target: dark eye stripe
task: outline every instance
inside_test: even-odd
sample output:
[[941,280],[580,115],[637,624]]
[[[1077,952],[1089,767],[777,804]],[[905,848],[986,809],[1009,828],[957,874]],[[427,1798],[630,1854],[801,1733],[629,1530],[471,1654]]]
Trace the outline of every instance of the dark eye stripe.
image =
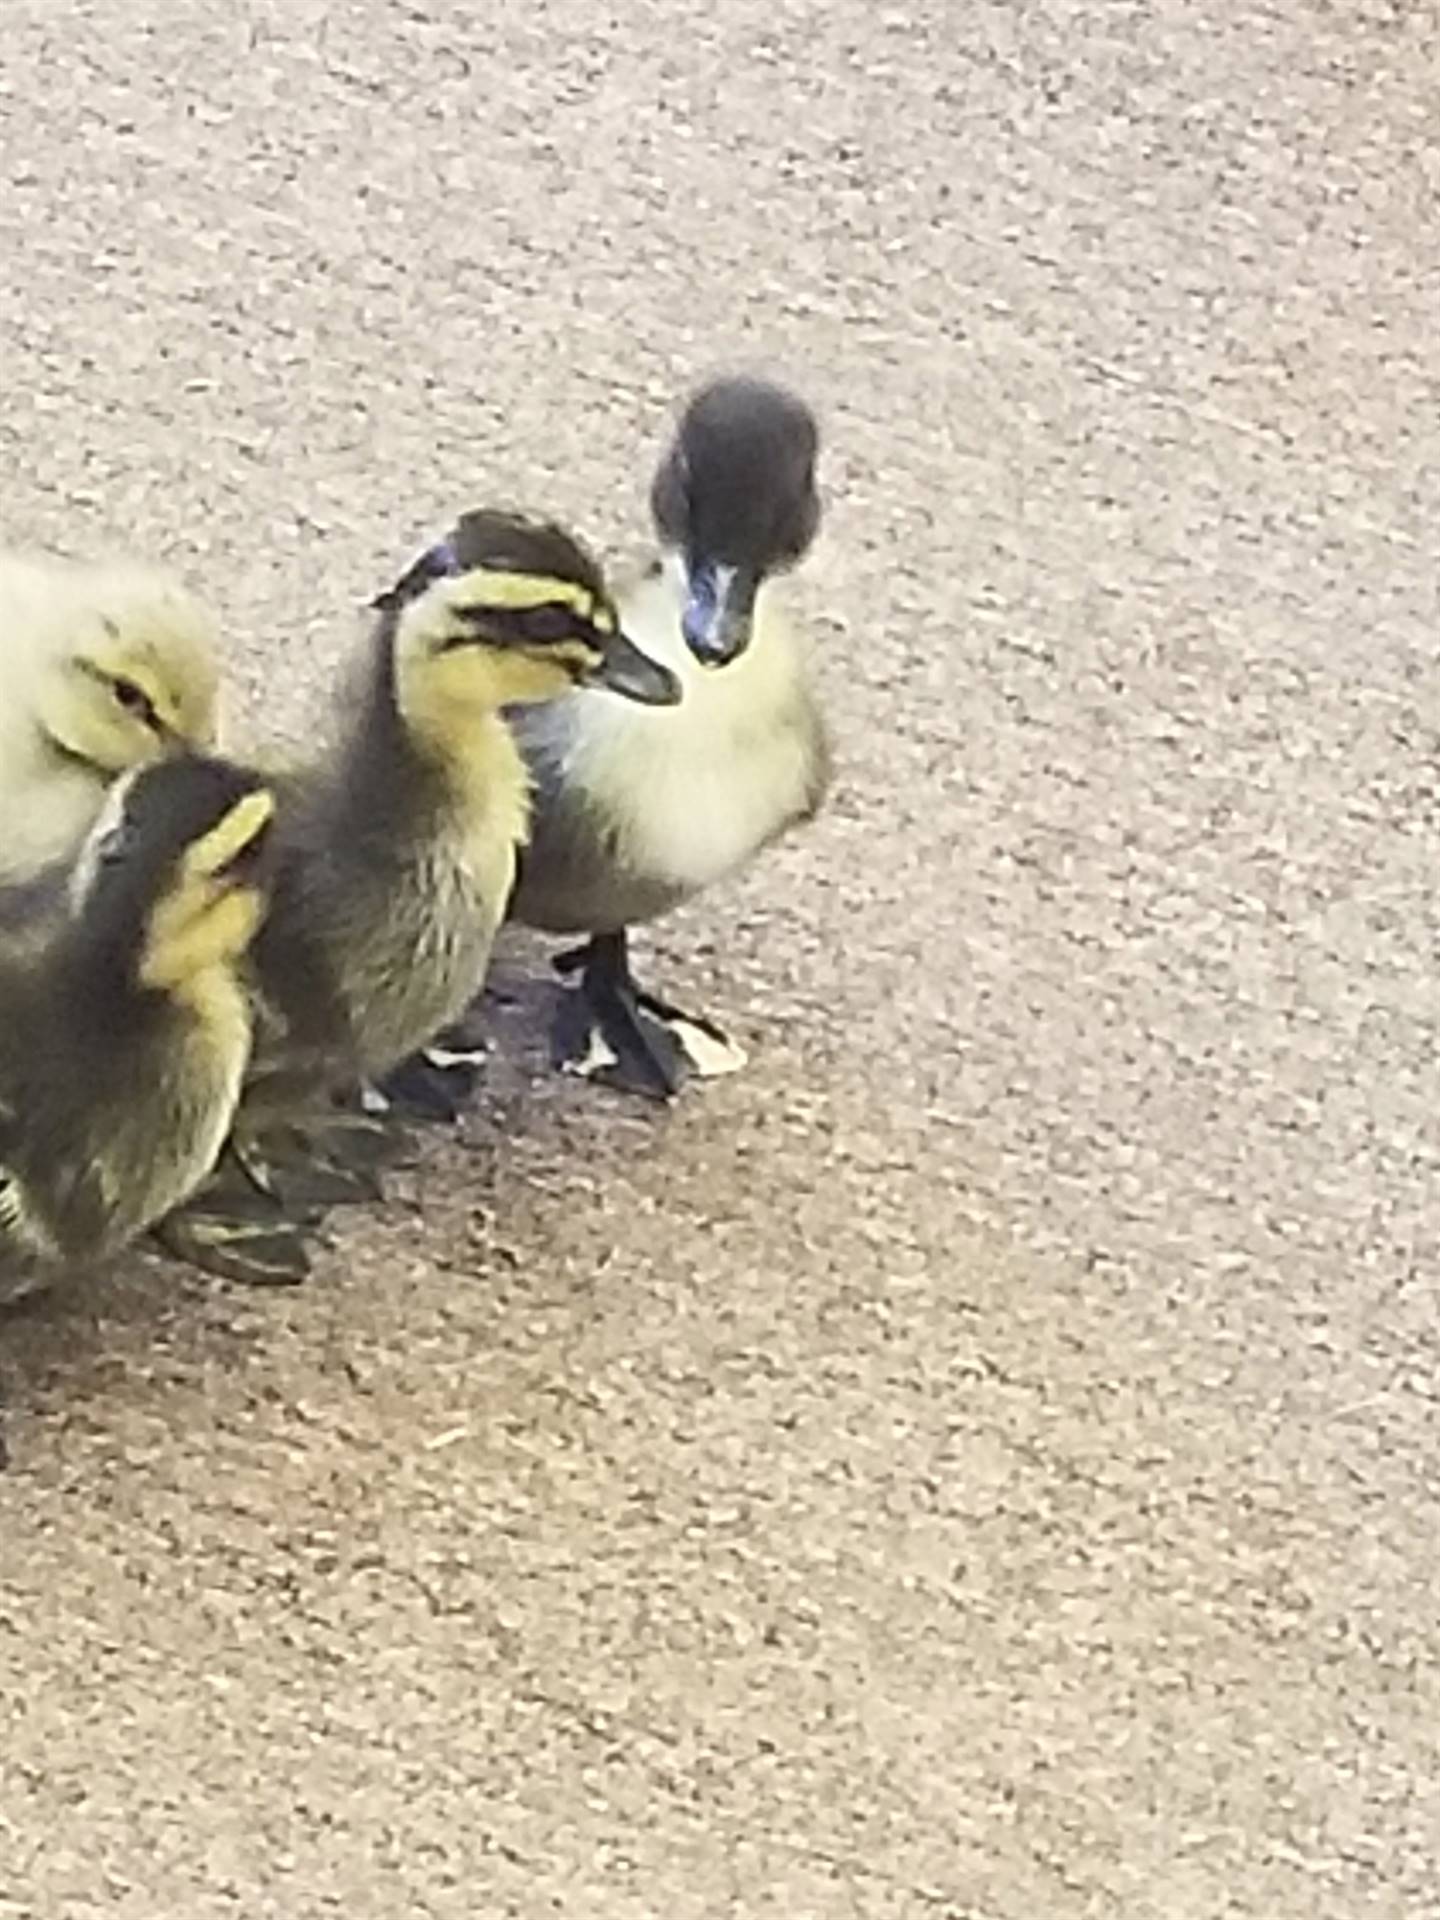
[[522,639],[538,643],[556,643],[585,635],[588,624],[580,620],[571,608],[553,604],[515,612],[512,616],[516,631]]

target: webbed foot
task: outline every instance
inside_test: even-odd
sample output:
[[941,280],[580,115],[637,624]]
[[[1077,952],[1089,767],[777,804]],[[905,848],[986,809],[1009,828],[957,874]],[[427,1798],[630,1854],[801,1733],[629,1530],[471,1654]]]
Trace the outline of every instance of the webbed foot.
[[212,1194],[208,1190],[171,1214],[151,1229],[150,1238],[166,1253],[212,1275],[244,1284],[271,1286],[299,1285],[310,1275],[314,1224],[290,1219],[278,1204],[253,1191],[249,1199],[235,1192]]
[[366,1104],[377,1114],[398,1114],[443,1124],[455,1124],[472,1100],[489,1053],[488,1041],[462,1021],[446,1028],[365,1092]]
[[563,995],[553,1029],[553,1057],[559,1069],[665,1102],[674,1098],[688,1079],[714,1077],[739,1071],[746,1061],[745,1052],[708,1018],[688,1013],[639,987],[630,969],[626,936],[622,933],[594,937],[587,945],[558,956],[554,964],[563,977],[579,972],[579,984]]

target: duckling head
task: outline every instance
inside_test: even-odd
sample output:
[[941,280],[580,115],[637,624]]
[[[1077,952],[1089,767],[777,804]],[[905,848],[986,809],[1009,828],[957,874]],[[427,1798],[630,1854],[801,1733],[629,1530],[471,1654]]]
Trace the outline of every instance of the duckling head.
[[464,714],[550,700],[578,685],[602,687],[645,705],[674,705],[682,693],[676,676],[637,648],[622,632],[598,562],[576,539],[554,524],[484,509],[462,515],[446,538],[426,552],[375,604],[393,623],[397,698],[412,717],[463,719]]
[[692,654],[704,665],[721,667],[736,659],[750,642],[757,590],[766,578],[799,562],[813,541],[821,517],[816,475],[820,432],[806,403],[779,385],[748,377],[724,377],[707,384],[689,400],[651,488],[651,509],[661,544],[679,556],[686,584],[681,629]]
[[268,897],[267,843],[275,802],[258,775],[211,756],[177,755],[129,773],[114,783],[74,865],[71,881],[71,910],[90,950],[112,962],[118,977],[142,989],[175,994],[210,970],[239,960],[260,928]]
[[108,567],[79,572],[54,612],[56,643],[47,651],[34,696],[39,728],[58,751],[107,779],[178,750],[207,748],[215,738],[219,681],[213,622],[197,600],[169,576],[139,568]]

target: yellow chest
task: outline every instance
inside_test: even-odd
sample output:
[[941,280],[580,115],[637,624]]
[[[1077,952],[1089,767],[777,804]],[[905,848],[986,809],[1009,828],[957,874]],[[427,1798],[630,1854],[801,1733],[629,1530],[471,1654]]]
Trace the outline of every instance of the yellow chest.
[[501,913],[512,884],[517,851],[528,839],[530,827],[530,776],[512,732],[497,715],[479,723],[470,751],[453,764],[452,781],[457,797],[456,834],[461,857],[484,898],[498,900]]

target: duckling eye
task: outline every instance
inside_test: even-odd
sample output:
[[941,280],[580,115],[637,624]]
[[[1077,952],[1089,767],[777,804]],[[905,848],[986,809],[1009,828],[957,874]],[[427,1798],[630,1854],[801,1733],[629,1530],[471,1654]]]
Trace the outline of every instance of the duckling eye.
[[114,679],[112,683],[114,695],[121,708],[155,731],[160,731],[159,716],[152,701],[143,689],[133,681],[121,676]]

